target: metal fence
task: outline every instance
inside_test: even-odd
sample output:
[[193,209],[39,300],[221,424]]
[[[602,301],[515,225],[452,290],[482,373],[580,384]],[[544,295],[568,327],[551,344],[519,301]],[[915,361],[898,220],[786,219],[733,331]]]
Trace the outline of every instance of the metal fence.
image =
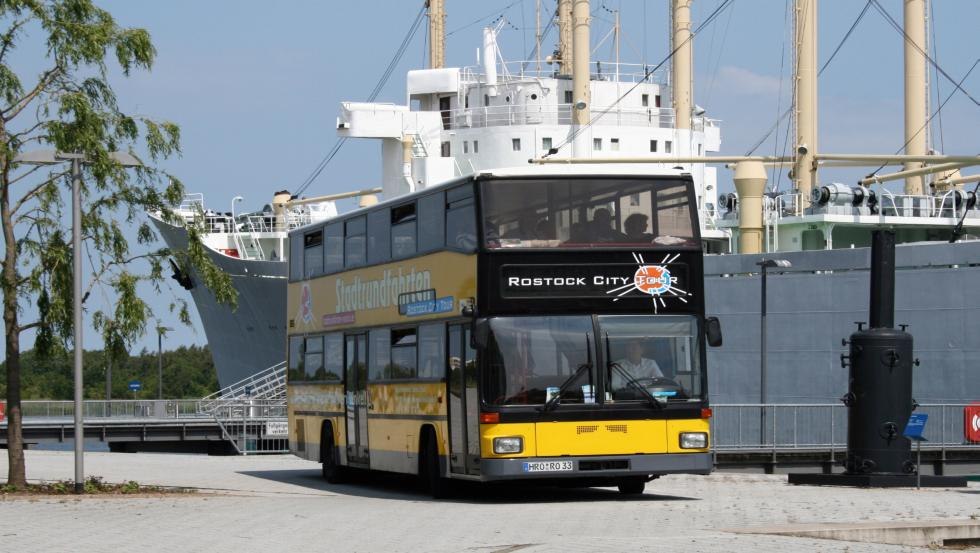
[[[83,403],[83,417],[87,419],[133,418],[140,419],[161,419],[208,418],[212,415],[203,408],[203,402],[198,400],[86,400]],[[75,411],[74,401],[27,400],[21,403],[23,418],[73,418]]]
[[[846,448],[847,434],[847,407],[842,404],[717,404],[712,406],[711,430],[716,451],[791,450],[842,450]],[[947,447],[967,447],[980,449],[980,442],[967,442],[964,431],[964,409],[968,404],[921,404],[915,412],[929,414],[926,432],[927,441],[922,449],[943,449]]]
[[[223,437],[230,442],[237,452],[244,455],[259,453],[288,453],[288,430],[286,404],[284,399],[251,399],[247,398],[219,399],[208,398],[203,400],[87,400],[83,402],[83,419],[89,424],[107,424],[136,422],[146,425],[162,425],[205,422],[213,422],[220,427]],[[22,412],[25,424],[49,424],[73,419],[75,411],[73,401],[22,401]]]
[[222,429],[222,434],[234,447],[238,453],[244,455],[266,453],[289,453],[287,412],[284,400],[218,400],[213,410],[214,419]]

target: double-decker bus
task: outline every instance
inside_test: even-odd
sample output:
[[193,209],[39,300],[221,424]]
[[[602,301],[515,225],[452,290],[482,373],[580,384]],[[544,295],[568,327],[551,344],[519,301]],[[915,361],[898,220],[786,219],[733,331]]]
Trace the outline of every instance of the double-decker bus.
[[563,479],[569,484],[618,486],[623,493],[641,493],[649,480],[668,473],[710,473],[711,468],[705,345],[722,339],[716,319],[704,316],[702,252],[692,179],[678,170],[656,175],[588,175],[568,166],[568,175],[534,170],[480,173],[380,203],[290,233],[288,304],[288,408],[291,452],[322,464],[325,479],[339,483],[351,468],[419,474],[435,496],[445,493],[450,479],[476,480]]

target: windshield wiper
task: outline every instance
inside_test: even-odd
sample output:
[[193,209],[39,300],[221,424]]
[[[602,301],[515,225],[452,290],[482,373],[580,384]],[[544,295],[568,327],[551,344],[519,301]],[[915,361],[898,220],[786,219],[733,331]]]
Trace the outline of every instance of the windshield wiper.
[[[658,410],[663,409],[663,403],[637,382],[637,380],[626,370],[617,363],[612,361],[607,361],[607,367],[610,369],[615,369],[627,382],[630,387],[639,391],[646,401],[651,405],[657,408]],[[606,358],[611,360],[611,351],[608,333],[604,335],[605,342]],[[611,377],[609,380],[611,384]]]
[[[586,336],[587,354],[587,362],[578,366],[574,373],[567,378],[559,387],[558,392],[543,405],[537,409],[541,412],[547,412],[555,408],[560,402],[560,398],[562,394],[570,385],[576,381],[583,371],[587,370],[591,371],[593,367],[591,348],[591,342],[588,335]],[[592,379],[590,374],[590,385]]]

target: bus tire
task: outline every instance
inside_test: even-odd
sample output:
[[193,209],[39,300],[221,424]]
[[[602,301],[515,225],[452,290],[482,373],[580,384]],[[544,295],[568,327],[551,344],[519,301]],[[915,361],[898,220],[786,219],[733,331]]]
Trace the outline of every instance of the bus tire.
[[643,493],[646,485],[647,478],[643,476],[636,477],[627,477],[620,480],[618,484],[618,489],[620,493],[630,495],[638,495]]
[[423,431],[420,445],[419,464],[419,475],[426,492],[434,498],[439,499],[448,497],[450,492],[450,481],[441,475],[439,462],[438,447],[434,432],[428,428]]
[[332,428],[329,424],[325,424],[321,432],[320,449],[320,457],[322,468],[322,476],[328,483],[335,484],[339,484],[347,481],[346,467],[339,464],[335,451]]

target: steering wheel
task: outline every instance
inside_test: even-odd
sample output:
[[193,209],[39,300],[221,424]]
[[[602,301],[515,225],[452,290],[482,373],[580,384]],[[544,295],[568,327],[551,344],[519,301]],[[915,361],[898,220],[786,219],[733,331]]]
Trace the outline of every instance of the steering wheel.
[[679,384],[672,380],[665,377],[645,377],[643,378],[635,378],[630,384],[634,386],[639,386],[644,388],[669,386],[681,388]]
[[664,377],[645,377],[636,379],[627,386],[634,389],[643,389],[649,391],[650,388],[656,388],[675,393],[670,396],[676,399],[682,399],[688,397],[682,386],[672,379]]

